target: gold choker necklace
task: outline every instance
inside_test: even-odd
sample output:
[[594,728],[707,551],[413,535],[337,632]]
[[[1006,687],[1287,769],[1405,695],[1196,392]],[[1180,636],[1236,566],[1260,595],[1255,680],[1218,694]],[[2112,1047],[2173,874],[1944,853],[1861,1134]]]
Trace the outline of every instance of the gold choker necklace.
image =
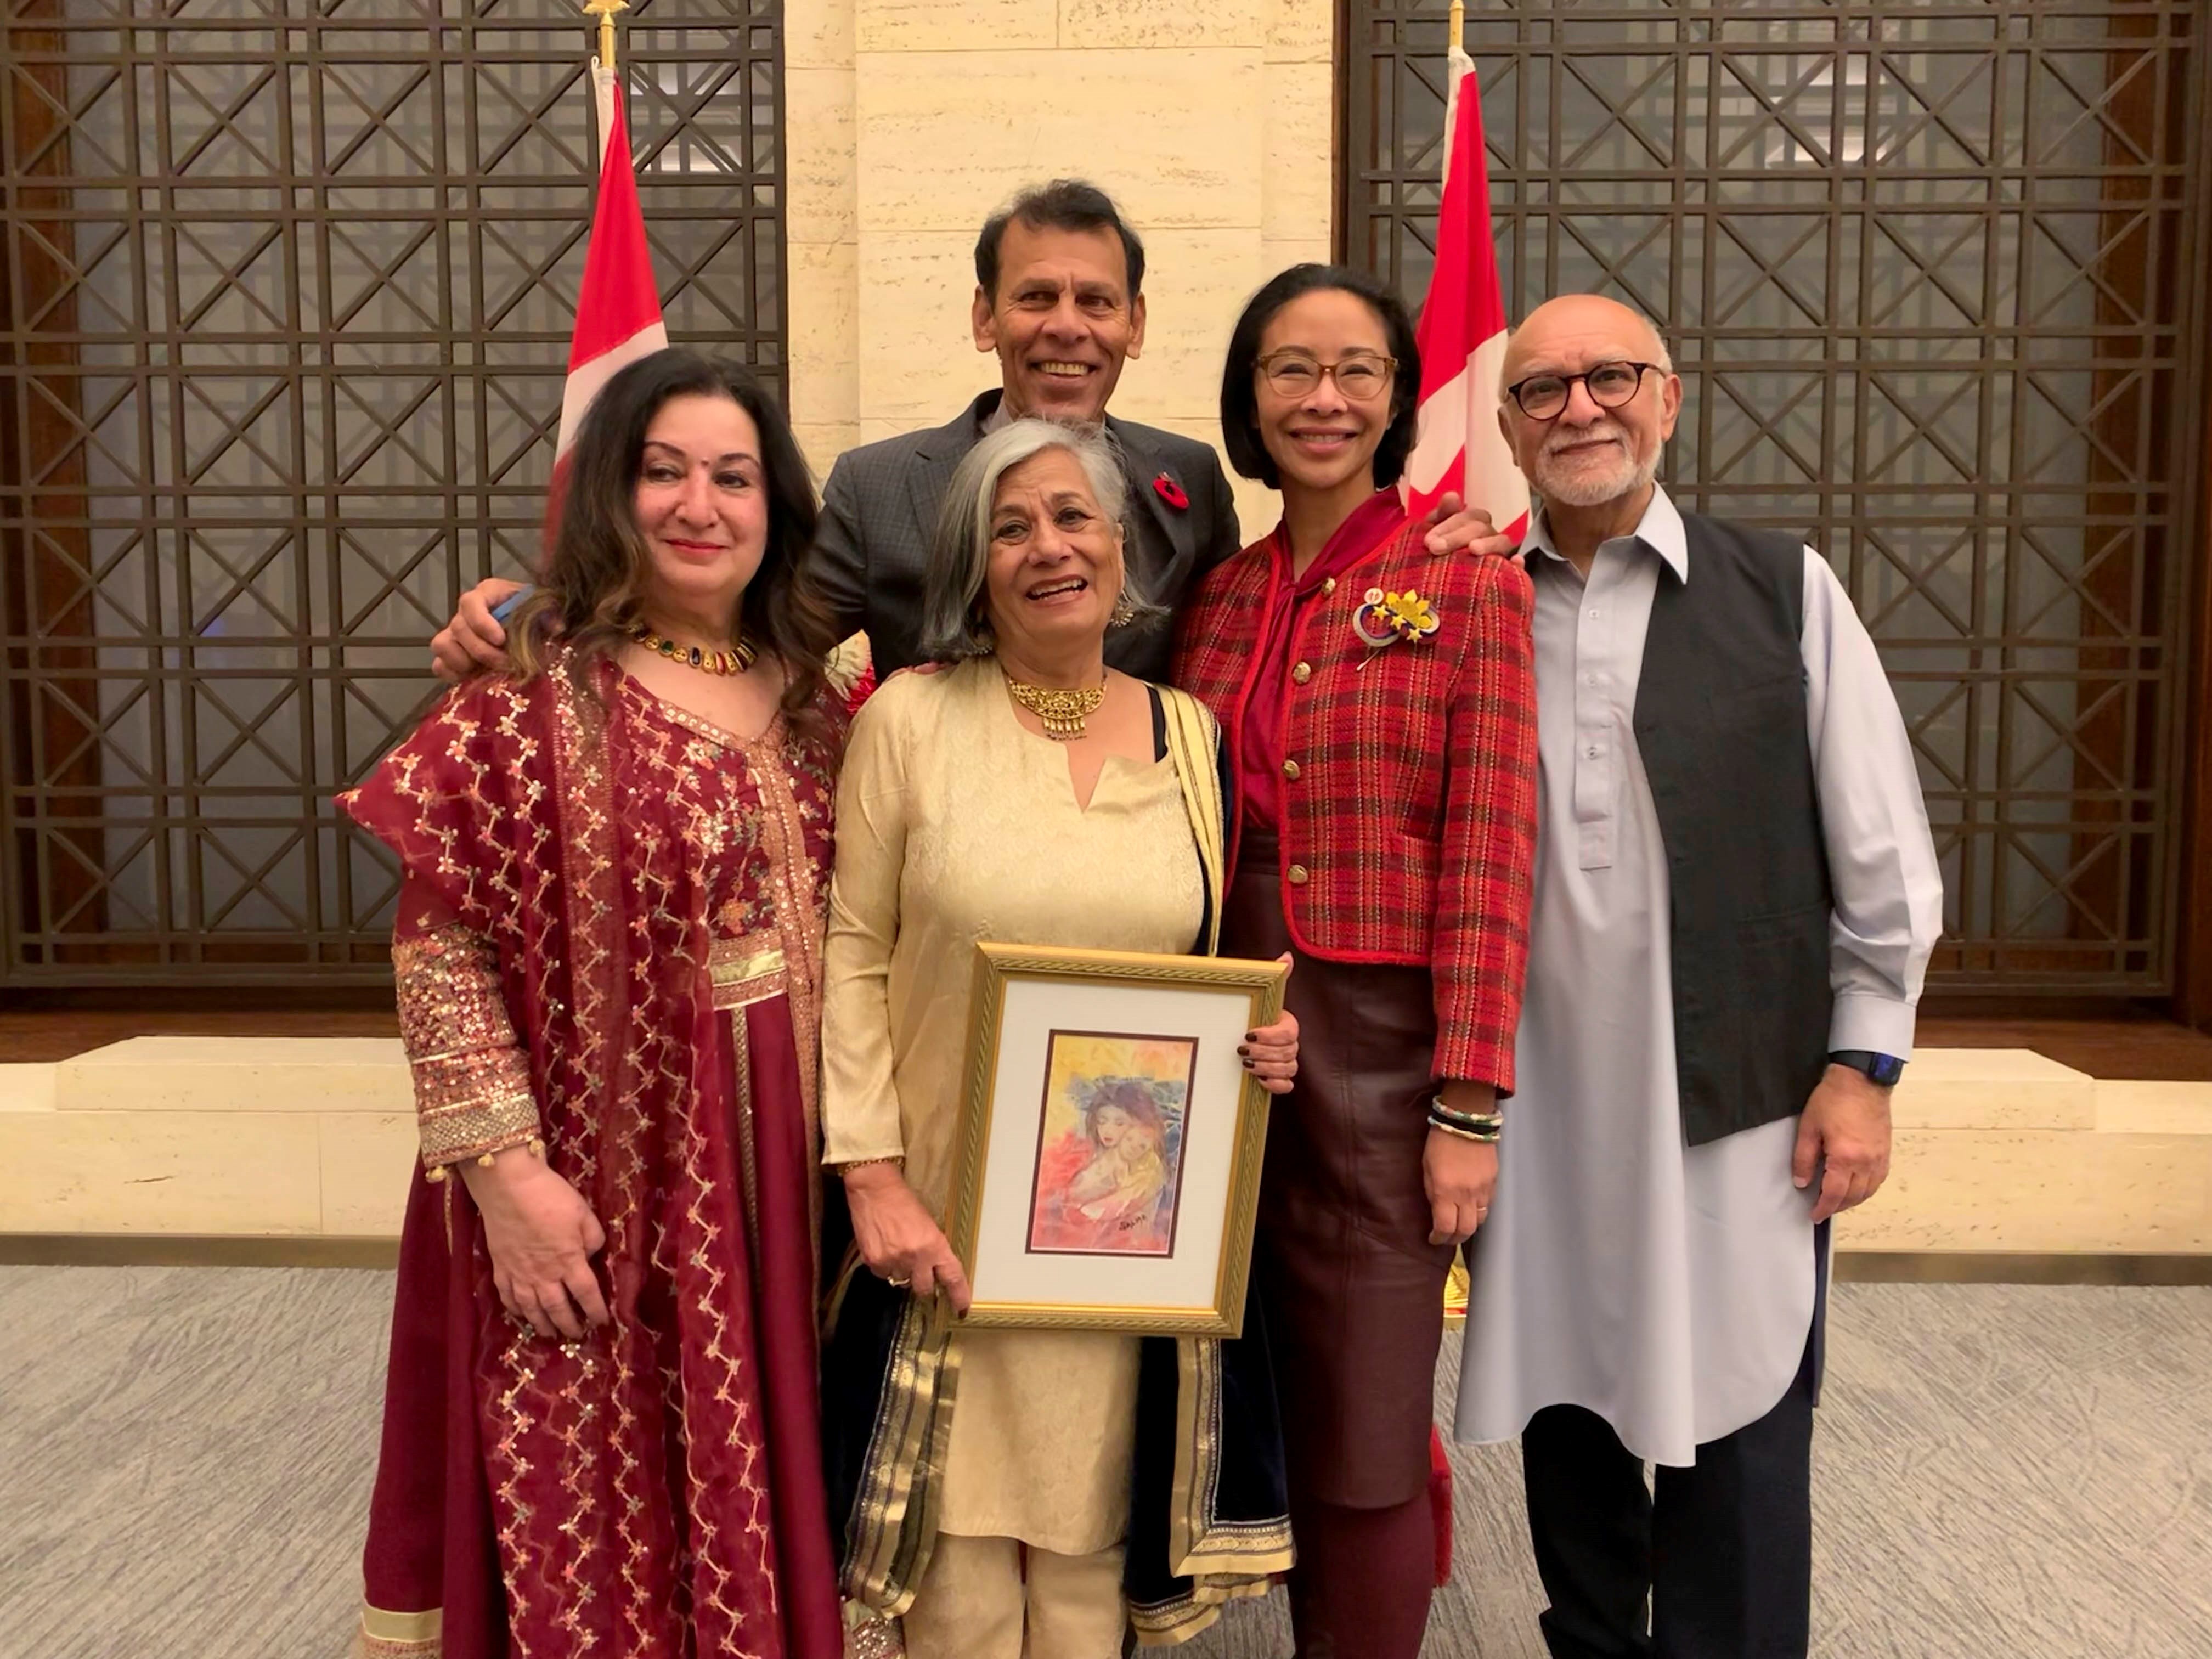
[[1100,708],[1105,694],[1103,672],[1097,687],[1079,689],[1037,687],[1006,678],[1007,691],[1015,702],[1040,717],[1046,736],[1058,742],[1079,740],[1085,734],[1085,720]]
[[757,649],[741,633],[733,648],[728,651],[684,646],[659,635],[641,623],[631,630],[630,638],[635,642],[672,661],[711,674],[727,677],[746,672],[757,659]]

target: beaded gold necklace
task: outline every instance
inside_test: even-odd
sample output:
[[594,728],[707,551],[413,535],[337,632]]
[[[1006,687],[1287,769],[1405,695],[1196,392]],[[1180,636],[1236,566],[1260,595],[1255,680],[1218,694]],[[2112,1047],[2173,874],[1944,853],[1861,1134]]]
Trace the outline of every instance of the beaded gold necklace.
[[635,642],[672,661],[712,675],[730,676],[745,672],[757,659],[757,649],[751,641],[741,634],[732,650],[711,649],[696,646],[686,647],[657,634],[641,623],[631,630],[630,638]]

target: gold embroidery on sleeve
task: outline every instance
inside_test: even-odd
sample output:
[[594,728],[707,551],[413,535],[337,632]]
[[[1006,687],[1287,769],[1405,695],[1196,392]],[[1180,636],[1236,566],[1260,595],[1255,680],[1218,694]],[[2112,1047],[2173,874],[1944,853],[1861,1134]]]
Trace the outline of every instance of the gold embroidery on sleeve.
[[392,951],[402,1038],[412,1069],[424,1167],[432,1169],[526,1143],[538,1133],[538,1115],[527,1062],[501,995],[495,952],[487,941],[456,922],[421,935],[395,941]]

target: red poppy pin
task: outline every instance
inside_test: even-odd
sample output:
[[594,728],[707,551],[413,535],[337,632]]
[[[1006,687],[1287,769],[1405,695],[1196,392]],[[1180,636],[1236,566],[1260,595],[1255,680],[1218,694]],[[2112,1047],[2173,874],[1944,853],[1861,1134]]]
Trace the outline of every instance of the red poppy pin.
[[1153,489],[1169,507],[1179,512],[1188,509],[1188,497],[1169,473],[1163,471],[1152,482]]

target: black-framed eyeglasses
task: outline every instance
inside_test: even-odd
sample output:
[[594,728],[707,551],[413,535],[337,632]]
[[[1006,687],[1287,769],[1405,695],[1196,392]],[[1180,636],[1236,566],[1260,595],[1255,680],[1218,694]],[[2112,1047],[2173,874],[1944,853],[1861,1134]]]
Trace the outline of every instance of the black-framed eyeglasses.
[[1259,359],[1255,366],[1278,395],[1291,398],[1304,398],[1317,388],[1324,377],[1333,378],[1340,392],[1350,401],[1367,403],[1380,395],[1388,385],[1397,365],[1395,358],[1370,352],[1352,352],[1334,364],[1324,364],[1307,352],[1286,348]]
[[1528,418],[1541,421],[1554,419],[1566,409],[1575,383],[1583,383],[1595,404],[1607,410],[1625,405],[1638,394],[1644,373],[1657,370],[1660,366],[1646,362],[1620,361],[1599,362],[1584,372],[1571,374],[1546,374],[1531,376],[1506,388],[1506,392]]

